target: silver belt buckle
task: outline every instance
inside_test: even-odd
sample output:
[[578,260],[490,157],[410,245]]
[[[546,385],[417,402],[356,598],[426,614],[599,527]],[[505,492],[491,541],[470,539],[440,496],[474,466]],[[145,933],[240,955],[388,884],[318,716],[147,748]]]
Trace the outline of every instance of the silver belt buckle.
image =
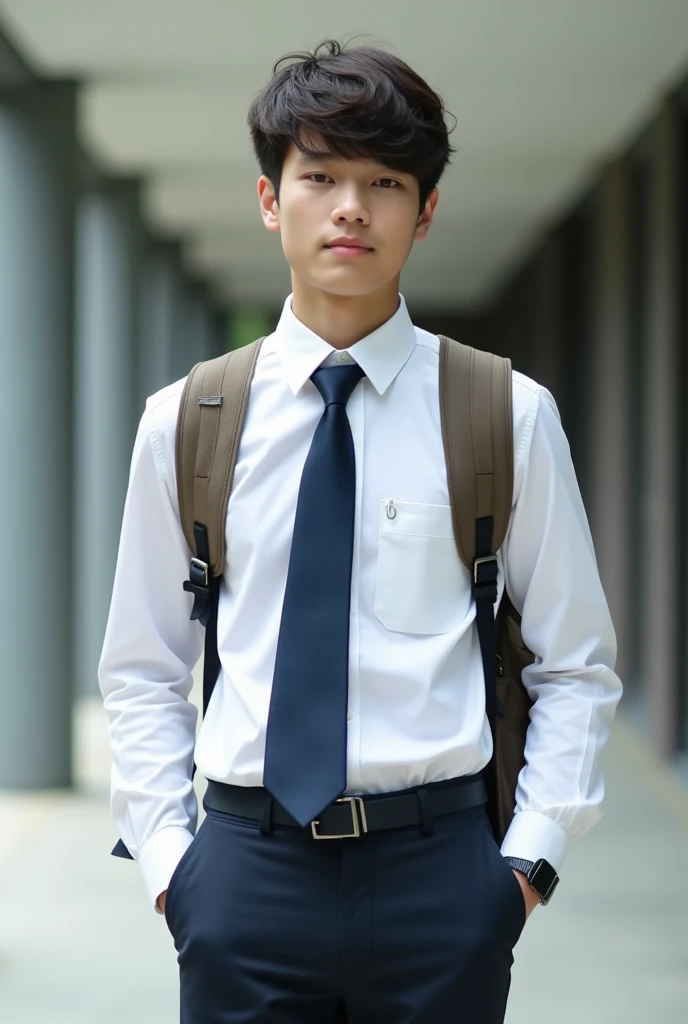
[[351,811],[353,832],[339,835],[322,835],[317,832],[317,827],[320,823],[318,819],[311,822],[311,826],[313,837],[318,840],[352,838],[359,838],[363,831],[367,833],[368,829],[363,798],[359,796],[352,796],[348,797],[341,797],[334,801],[334,803],[348,803]]

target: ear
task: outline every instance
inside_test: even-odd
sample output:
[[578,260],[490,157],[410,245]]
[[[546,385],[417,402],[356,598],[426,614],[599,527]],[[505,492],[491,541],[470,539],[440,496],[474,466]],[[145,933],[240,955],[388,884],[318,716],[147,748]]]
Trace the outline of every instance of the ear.
[[439,197],[439,192],[438,188],[434,188],[428,197],[425,206],[418,219],[414,236],[414,240],[420,240],[425,238],[428,232]]
[[279,210],[274,187],[271,181],[265,175],[261,175],[258,181],[257,189],[259,201],[260,210],[264,225],[268,231],[279,232],[280,228],[279,219]]

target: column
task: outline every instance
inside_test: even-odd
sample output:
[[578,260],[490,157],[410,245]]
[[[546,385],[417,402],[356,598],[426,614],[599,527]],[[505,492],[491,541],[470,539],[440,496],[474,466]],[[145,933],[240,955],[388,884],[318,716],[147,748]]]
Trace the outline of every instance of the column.
[[230,319],[230,314],[226,309],[220,306],[213,305],[209,312],[213,356],[218,356],[226,353],[229,349],[230,341],[229,337]]
[[182,354],[187,360],[188,364],[183,372],[188,373],[196,362],[210,359],[214,356],[209,315],[209,305],[208,290],[206,284],[199,280],[192,280],[187,283],[187,329],[186,350],[182,349]]
[[630,654],[630,602],[639,589],[632,585],[637,578],[632,569],[638,553],[632,551],[630,510],[633,499],[630,474],[631,460],[638,456],[631,448],[631,260],[630,183],[627,163],[620,160],[605,168],[597,189],[593,229],[592,342],[590,350],[590,435],[595,441],[589,448],[590,468],[590,489],[589,512],[601,576],[616,629],[619,652],[617,670],[624,681],[628,681]]
[[75,440],[76,471],[75,554],[75,655],[77,687],[80,694],[98,694],[97,668],[108,614],[133,442],[137,423],[136,347],[139,318],[139,264],[142,236],[138,182],[127,180],[107,180],[88,188],[80,198],[77,220],[77,302]]
[[679,622],[680,570],[680,441],[680,402],[685,400],[682,392],[679,326],[680,293],[679,256],[679,169],[680,111],[677,99],[666,100],[655,127],[650,192],[650,205],[647,333],[643,467],[643,589],[634,599],[643,601],[642,677],[655,747],[662,756],[669,756],[675,751],[678,735],[678,707],[680,631],[687,625]]
[[562,286],[562,273],[561,234],[555,230],[546,237],[534,258],[533,277],[533,308],[532,363],[533,373],[538,382],[550,390],[558,404],[563,399],[564,378],[563,369],[563,347],[561,298]]
[[194,303],[191,284],[179,260],[173,271],[173,298],[175,313],[173,325],[172,350],[172,380],[178,380],[186,376],[194,363],[193,334],[193,307]]
[[0,590],[0,649],[2,653],[3,711],[0,720],[0,786],[16,790],[68,786],[71,781],[72,644],[71,611],[72,550],[72,356],[76,86],[67,82],[44,82],[0,92],[0,357],[5,384],[0,410],[0,459],[5,487],[0,505],[0,534],[6,543],[6,578]]
[[141,319],[141,341],[139,349],[139,410],[143,410],[145,399],[170,383],[175,379],[173,361],[175,322],[178,312],[178,271],[180,244],[175,240],[149,240],[144,249],[144,266],[142,276]]

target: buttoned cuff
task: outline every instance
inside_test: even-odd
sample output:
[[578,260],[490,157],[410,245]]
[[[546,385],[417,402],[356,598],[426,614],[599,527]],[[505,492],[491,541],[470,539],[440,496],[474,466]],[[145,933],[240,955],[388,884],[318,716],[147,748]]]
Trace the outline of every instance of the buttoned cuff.
[[502,855],[536,862],[540,858],[547,860],[558,873],[565,859],[569,840],[564,828],[545,814],[533,811],[520,811],[515,814],[501,846]]
[[177,826],[169,826],[156,832],[145,841],[140,850],[138,860],[150,900],[156,913],[163,915],[157,905],[157,898],[167,887],[177,865],[187,849],[193,841],[194,835],[187,829]]

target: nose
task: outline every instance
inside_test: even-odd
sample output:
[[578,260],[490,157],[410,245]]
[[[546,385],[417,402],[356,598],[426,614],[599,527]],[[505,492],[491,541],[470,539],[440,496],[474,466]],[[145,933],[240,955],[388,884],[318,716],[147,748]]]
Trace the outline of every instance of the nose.
[[358,189],[354,188],[348,188],[340,193],[332,213],[332,219],[335,224],[348,223],[359,223],[364,225],[369,223],[369,212]]

